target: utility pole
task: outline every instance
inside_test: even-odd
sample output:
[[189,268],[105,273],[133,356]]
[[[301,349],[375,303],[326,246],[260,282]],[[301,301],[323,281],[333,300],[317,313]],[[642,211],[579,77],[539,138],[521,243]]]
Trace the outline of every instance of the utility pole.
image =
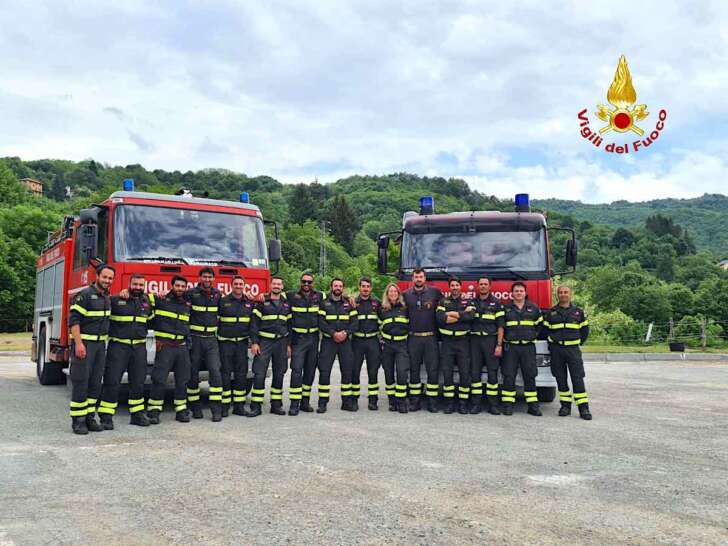
[[707,318],[703,316],[701,324],[701,340],[702,350],[705,351],[707,346]]
[[327,259],[325,239],[326,231],[326,221],[321,219],[320,226],[320,245],[319,268],[319,277],[321,278],[325,276],[326,274]]

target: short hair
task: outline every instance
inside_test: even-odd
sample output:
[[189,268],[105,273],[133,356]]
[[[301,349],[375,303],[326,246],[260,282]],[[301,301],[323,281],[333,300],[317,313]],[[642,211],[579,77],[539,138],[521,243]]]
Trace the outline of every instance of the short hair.
[[342,283],[343,286],[344,284],[344,280],[338,277],[335,277],[331,280],[330,285],[332,287],[334,282],[338,281]]
[[527,288],[525,284],[524,283],[520,281],[517,281],[513,283],[511,287],[511,293],[516,287],[520,286],[521,287],[527,292]]
[[234,281],[238,279],[243,280],[241,281],[245,282],[245,278],[243,276],[239,275],[235,275],[232,279],[232,281]]
[[116,272],[115,268],[113,266],[106,264],[101,264],[97,266],[95,270],[97,275],[99,275],[104,271],[102,270],[107,269],[111,271],[111,272],[115,274]]
[[448,280],[448,287],[451,283],[456,282],[459,284],[462,284],[462,282],[458,277],[454,276],[450,276]]
[[131,281],[137,279],[145,279],[145,277],[143,274],[139,273],[135,273],[131,275],[130,280]]
[[419,273],[426,274],[424,269],[422,268],[416,268],[412,271],[412,275],[419,274]]
[[173,286],[176,282],[181,281],[185,283],[186,286],[188,283],[187,279],[184,276],[180,275],[176,275],[171,278],[171,283]]
[[205,274],[209,274],[215,277],[215,275],[214,270],[210,267],[204,267],[200,270],[199,275],[200,277]]
[[271,277],[271,282],[276,279],[282,281],[280,282],[284,283],[284,279],[281,276],[275,275]]
[[305,271],[301,274],[299,281],[300,280],[301,280],[305,277],[311,277],[313,280],[314,276],[311,272]]
[[489,282],[489,284],[492,284],[492,282],[490,278],[486,276],[482,276],[478,278],[478,282],[482,281],[480,280],[485,280]]
[[365,282],[371,285],[372,283],[372,281],[370,277],[368,276],[361,276],[359,280],[359,284]]

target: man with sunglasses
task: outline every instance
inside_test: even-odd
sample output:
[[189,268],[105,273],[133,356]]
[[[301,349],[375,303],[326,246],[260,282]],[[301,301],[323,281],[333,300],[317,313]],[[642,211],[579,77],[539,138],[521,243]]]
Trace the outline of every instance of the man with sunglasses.
[[319,336],[318,317],[319,307],[324,298],[323,294],[313,288],[314,276],[306,271],[300,278],[300,286],[298,290],[288,292],[287,299],[291,307],[291,328],[292,332],[291,343],[291,373],[289,393],[290,402],[289,415],[293,416],[298,415],[299,411],[312,412],[310,400],[312,386],[318,361]]

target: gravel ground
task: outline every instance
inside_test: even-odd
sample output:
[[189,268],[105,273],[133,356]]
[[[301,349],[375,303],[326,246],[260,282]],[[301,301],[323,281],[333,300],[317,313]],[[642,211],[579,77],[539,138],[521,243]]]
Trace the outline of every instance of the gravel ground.
[[546,404],[544,418],[527,416],[521,404],[515,416],[403,414],[362,410],[355,414],[340,411],[336,391],[328,414],[286,417],[267,414],[255,419],[232,416],[217,424],[208,419],[180,425],[167,410],[160,426],[143,429],[129,426],[125,407],[116,418],[117,430],[80,437],[71,434],[67,409],[69,387],[40,387],[34,377],[34,366],[22,357],[0,357],[0,546],[15,544],[357,544],[617,544],[728,544],[728,366],[724,363],[656,362],[586,364],[594,421],[556,417],[558,403]]

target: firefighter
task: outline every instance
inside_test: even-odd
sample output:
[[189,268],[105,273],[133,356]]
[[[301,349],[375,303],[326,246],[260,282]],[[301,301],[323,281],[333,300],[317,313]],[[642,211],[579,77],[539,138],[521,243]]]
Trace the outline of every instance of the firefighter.
[[252,314],[256,304],[244,294],[245,279],[238,275],[233,277],[231,284],[231,293],[220,299],[218,310],[218,324],[217,337],[221,359],[222,391],[222,417],[228,417],[231,403],[235,415],[245,415],[245,402],[247,393],[248,355],[248,347]]
[[[498,373],[503,347],[504,325],[504,318],[505,313],[501,302],[490,293],[491,285],[489,278],[483,277],[478,280],[478,295],[473,301],[475,308],[475,314],[471,329],[470,341],[471,345],[471,403],[470,414],[476,414],[481,412],[483,403],[487,401],[489,414],[499,415],[498,402]],[[484,394],[482,382],[482,371],[484,363],[487,370],[487,382]]]
[[150,424],[157,425],[160,421],[160,414],[163,409],[164,397],[167,381],[170,371],[174,372],[175,387],[174,396],[175,420],[185,423],[190,422],[190,413],[187,407],[186,391],[190,377],[190,356],[186,341],[189,335],[190,313],[190,304],[184,295],[187,288],[187,278],[176,274],[171,280],[172,288],[163,298],[149,293],[149,299],[152,306],[154,318],[152,322],[155,338],[156,352],[154,366],[151,374],[152,386],[147,405],[147,411]]
[[251,400],[251,408],[246,416],[253,417],[261,416],[265,392],[265,380],[269,364],[272,360],[273,373],[270,398],[271,402],[270,412],[277,415],[285,415],[282,405],[283,393],[283,381],[287,368],[287,360],[290,355],[291,349],[289,343],[289,324],[291,317],[291,308],[283,292],[284,283],[280,277],[271,277],[270,292],[256,306],[254,310],[250,333],[251,343],[251,352],[254,356],[253,367],[254,376]]
[[469,337],[470,325],[474,317],[475,307],[473,302],[462,294],[461,290],[462,286],[460,279],[452,277],[448,281],[449,295],[442,299],[437,308],[437,321],[442,338],[441,363],[443,375],[445,405],[444,413],[449,414],[453,412],[455,408],[454,400],[455,394],[455,389],[453,377],[454,368],[457,364],[459,377],[458,398],[458,414],[468,414],[467,404],[470,393],[471,382],[470,345]]
[[111,311],[106,363],[101,400],[98,410],[102,426],[108,430],[114,430],[113,417],[117,410],[120,382],[123,375],[127,370],[129,388],[128,407],[130,414],[130,425],[149,426],[149,420],[146,414],[144,402],[144,385],[147,373],[147,359],[146,342],[148,323],[152,317],[152,307],[148,296],[144,292],[145,280],[142,274],[133,274],[129,281],[129,297],[125,299],[118,295],[111,297]]
[[301,275],[299,290],[288,292],[287,298],[291,307],[291,372],[289,392],[290,403],[289,414],[293,416],[298,415],[299,411],[310,412],[314,411],[310,403],[311,392],[318,360],[319,340],[318,314],[320,305],[324,298],[323,294],[313,288],[314,278],[309,272]]
[[544,326],[548,333],[548,339],[551,356],[551,371],[557,382],[561,405],[558,416],[569,416],[571,411],[572,394],[569,389],[568,376],[570,376],[573,387],[573,399],[577,406],[581,418],[585,420],[591,420],[592,416],[589,410],[587,394],[584,381],[585,374],[584,367],[580,346],[587,340],[589,332],[589,323],[583,310],[571,303],[571,289],[567,286],[558,286],[557,291],[558,304],[545,312]]
[[355,299],[358,324],[352,342],[354,361],[352,377],[352,411],[358,411],[358,399],[360,395],[360,374],[365,357],[367,363],[368,391],[368,410],[378,410],[378,373],[380,361],[380,354],[378,314],[382,303],[375,297],[371,295],[372,289],[371,278],[362,276],[359,282],[359,294]]
[[70,377],[72,384],[72,393],[70,405],[70,415],[72,419],[72,431],[77,434],[86,434],[90,431],[102,431],[103,427],[95,419],[97,399],[101,391],[102,377],[104,372],[106,352],[105,344],[108,337],[111,309],[109,290],[115,275],[115,269],[106,265],[100,265],[96,270],[96,282],[82,290],[73,298],[68,321],[72,338],[70,368]]
[[382,303],[378,311],[382,346],[381,359],[385,377],[386,390],[389,401],[389,411],[408,412],[407,390],[410,365],[407,344],[409,329],[408,310],[398,286],[391,282],[386,287],[382,297]]
[[436,333],[436,309],[442,297],[440,290],[426,285],[426,277],[424,269],[415,269],[412,274],[413,286],[403,293],[403,298],[408,311],[410,321],[409,325],[408,350],[410,361],[410,376],[409,381],[410,411],[418,411],[420,407],[420,397],[422,393],[421,374],[421,367],[424,362],[427,375],[426,393],[427,397],[427,410],[433,413],[438,411],[437,400],[439,385],[439,354],[438,339]]
[[326,413],[330,392],[330,378],[334,360],[338,357],[341,375],[341,386],[342,410],[350,411],[352,407],[352,391],[353,353],[351,339],[358,326],[357,313],[351,301],[343,295],[344,285],[342,279],[334,278],[330,284],[331,293],[321,304],[319,312],[319,327],[323,336],[319,357],[319,397],[317,413]]
[[535,344],[543,318],[537,305],[527,299],[526,285],[521,282],[514,282],[511,289],[514,303],[507,304],[504,309],[505,331],[505,343],[502,367],[504,378],[502,390],[503,415],[512,415],[516,397],[515,380],[518,369],[520,368],[524,383],[524,394],[528,407],[527,413],[536,416],[542,415],[539,405],[535,380],[537,375],[536,352]]
[[212,421],[219,422],[222,418],[222,397],[223,392],[221,366],[218,342],[216,337],[219,303],[222,295],[218,289],[213,287],[214,275],[212,268],[206,267],[200,270],[198,284],[186,292],[185,296],[191,305],[190,327],[191,345],[190,349],[191,373],[189,384],[187,388],[188,401],[192,410],[192,416],[196,419],[203,418],[202,404],[200,399],[199,372],[203,363],[208,370],[209,400],[212,417]]

